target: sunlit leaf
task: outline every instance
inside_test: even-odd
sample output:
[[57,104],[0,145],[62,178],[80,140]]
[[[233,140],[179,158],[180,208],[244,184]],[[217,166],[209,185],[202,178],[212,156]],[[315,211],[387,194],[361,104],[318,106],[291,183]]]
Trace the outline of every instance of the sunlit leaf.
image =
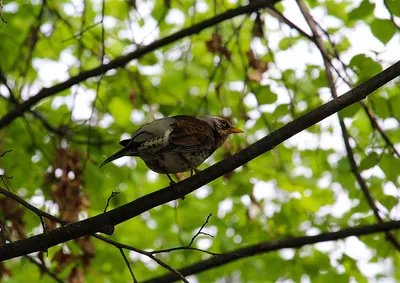
[[395,25],[389,20],[387,20],[375,19],[371,24],[371,30],[374,35],[383,43],[385,44],[389,42],[390,40],[395,34],[397,30]]

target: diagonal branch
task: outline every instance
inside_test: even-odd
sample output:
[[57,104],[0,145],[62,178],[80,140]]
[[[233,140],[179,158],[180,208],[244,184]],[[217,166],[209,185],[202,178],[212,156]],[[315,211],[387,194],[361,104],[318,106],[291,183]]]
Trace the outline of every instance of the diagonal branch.
[[52,278],[57,282],[59,283],[63,283],[64,281],[58,277],[56,276],[58,275],[49,270],[49,268],[43,262],[42,264],[38,262],[32,257],[28,255],[23,256],[28,259],[31,263],[35,264],[40,270],[41,273],[45,273],[46,274]]
[[3,128],[9,124],[15,119],[20,116],[43,99],[49,97],[70,87],[86,80],[89,78],[101,75],[112,69],[123,67],[132,60],[179,40],[185,37],[196,34],[207,28],[211,27],[222,22],[233,18],[237,16],[253,12],[264,7],[271,6],[280,0],[257,0],[255,1],[251,1],[248,5],[229,10],[214,17],[179,31],[173,34],[156,41],[144,47],[140,47],[136,50],[125,55],[122,55],[111,61],[107,64],[101,65],[90,70],[84,71],[75,76],[70,78],[65,81],[48,88],[43,88],[36,94],[16,107],[0,119],[0,129]]
[[[347,128],[343,120],[339,114],[339,121],[346,150],[352,173],[353,173],[364,195],[373,211],[376,218],[379,223],[382,223],[383,221],[380,215],[377,207],[374,200],[369,191],[368,185],[362,177],[360,173],[355,159],[353,150],[350,144],[350,136],[348,132]],[[298,5],[307,23],[312,31],[316,46],[318,47],[323,58],[325,67],[327,80],[333,97],[336,98],[338,97],[334,80],[333,74],[330,67],[332,65],[330,61],[323,55],[328,53],[327,52],[322,39],[318,32],[315,22],[308,10],[308,9],[302,0],[297,0]],[[386,233],[387,238],[393,245],[400,252],[400,244],[389,230]]]
[[114,226],[126,221],[148,210],[176,199],[181,198],[204,185],[229,172],[245,164],[255,158],[265,153],[296,134],[341,110],[363,99],[378,88],[400,75],[400,61],[362,84],[342,95],[304,115],[265,137],[236,154],[216,164],[181,182],[144,196],[129,203],[99,215],[74,223],[69,224],[51,231],[8,244],[0,248],[0,261],[31,253],[36,251],[45,250],[55,245],[66,242],[73,239],[99,232],[103,232],[107,234],[112,233]]
[[134,283],[138,283],[137,279],[136,278],[130,265],[129,261],[124,252],[122,248],[119,248],[119,250],[128,268]]
[[[316,22],[313,22],[320,27],[319,28],[327,37],[334,50],[334,56],[329,55],[328,51],[325,47],[325,45],[319,45],[318,42],[319,34],[317,37],[308,35],[305,31],[298,26],[292,22],[273,7],[271,8],[267,8],[267,10],[271,15],[275,17],[280,21],[286,24],[293,29],[297,31],[303,36],[313,42],[320,51],[324,59],[342,80],[350,87],[354,87],[354,85],[340,73],[338,69],[333,65],[331,61],[333,58],[338,60],[342,64],[344,68],[350,68],[340,60],[339,55],[332,41],[328,32],[324,31],[320,25]],[[393,153],[400,157],[400,153],[396,148],[382,128],[379,124],[374,114],[371,109],[367,106],[365,102],[360,102],[371,123],[372,127],[378,131],[388,147],[390,147]],[[324,47],[321,50],[320,46]]]
[[[400,229],[400,221],[391,221],[382,223],[365,226],[361,226],[343,229],[335,232],[322,233],[314,236],[305,236],[288,238],[280,240],[265,242],[242,248],[226,253],[218,255],[209,259],[198,262],[180,269],[179,272],[185,276],[198,273],[207,270],[244,258],[286,248],[300,248],[306,245],[342,239],[352,236],[358,236],[378,233],[388,231],[394,229]],[[147,280],[141,283],[165,283],[174,282],[180,278],[173,274],[167,274],[162,276]]]
[[[92,234],[93,237],[112,245],[119,249],[121,252],[121,249],[127,249],[143,255],[147,256],[158,263],[160,265],[173,273],[177,274],[181,278],[184,283],[186,279],[173,268],[168,265],[156,257],[154,253],[141,250],[125,244],[123,244],[108,238],[97,234]],[[42,218],[46,218],[66,226],[69,222],[65,221],[46,212],[41,210],[30,204],[25,200],[21,198],[17,195],[10,192],[0,187],[0,193],[12,199],[28,209],[39,216],[42,221]],[[190,249],[195,250],[201,251],[201,250],[194,248]],[[128,268],[131,270],[130,266],[128,264]],[[0,226],[2,226],[1,220],[0,222]]]

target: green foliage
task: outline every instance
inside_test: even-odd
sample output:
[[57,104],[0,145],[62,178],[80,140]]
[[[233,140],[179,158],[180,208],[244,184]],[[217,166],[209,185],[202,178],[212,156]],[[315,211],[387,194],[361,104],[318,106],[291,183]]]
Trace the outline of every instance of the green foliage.
[[391,38],[395,35],[397,30],[396,27],[392,22],[393,21],[387,20],[375,19],[371,24],[371,30],[375,37],[379,39],[384,44],[388,43]]
[[[200,169],[205,168],[235,153],[331,99],[329,76],[315,43],[261,9],[259,18],[253,13],[239,16],[157,49],[99,76],[89,78],[42,100],[0,132],[0,155],[7,150],[13,150],[0,158],[0,171],[11,191],[43,210],[69,221],[75,221],[102,213],[113,190],[120,193],[110,200],[109,210],[169,185],[167,177],[150,171],[139,158],[127,158],[99,169],[98,165],[108,156],[121,148],[118,141],[128,137],[142,125],[157,118],[182,114],[197,116],[212,114],[228,116],[236,127],[245,130],[245,134],[232,136]],[[143,250],[159,250],[188,245],[211,213],[211,219],[191,246],[216,253],[231,252],[247,246],[294,237],[333,231],[352,226],[377,222],[354,174],[360,173],[385,220],[398,209],[398,201],[390,187],[398,188],[400,161],[387,139],[398,148],[400,141],[400,85],[396,82],[378,90],[361,104],[355,104],[338,113],[347,127],[357,169],[352,168],[336,115],[310,128],[259,157],[180,200],[159,206],[117,226],[110,239]],[[21,1],[3,1],[3,16],[8,22],[0,24],[0,118],[15,108],[8,87],[19,104],[33,96],[40,90],[53,86],[71,77],[80,75],[171,34],[251,1],[128,1],[106,0],[103,24],[101,1],[67,1]],[[383,234],[359,238],[371,255],[362,260],[350,257],[345,241],[275,251],[244,257],[195,275],[198,282],[273,282],[277,281],[346,282],[369,282],[383,276],[400,281],[400,271],[382,267],[390,261],[395,266],[399,266],[399,257]],[[369,45],[369,39],[378,39],[390,51],[400,32],[392,20],[375,18],[374,11],[379,4],[366,0],[361,1],[307,0],[312,16],[327,33],[321,32],[323,44],[333,65],[333,83],[340,94],[376,75],[393,62],[384,60],[379,48]],[[57,277],[69,282],[130,282],[131,275],[118,249],[92,236],[50,248],[48,253],[30,254],[33,259],[45,264]],[[6,226],[6,236],[12,241],[42,233],[42,227],[38,216],[7,198],[0,197],[0,219]],[[5,282],[55,281],[27,258],[23,257],[0,264],[0,278]],[[124,249],[138,282],[168,273],[166,269],[147,257]],[[156,255],[175,270],[213,257],[203,252],[183,249]],[[358,24],[371,28],[361,52],[352,35],[358,32]],[[382,264],[379,272],[370,276],[360,267],[364,262]],[[386,4],[392,16],[400,17],[400,1],[388,0]],[[284,15],[291,15],[294,8],[283,1],[275,6]],[[49,230],[58,227],[55,223],[45,221]],[[172,178],[188,178],[188,172]]]
[[358,54],[351,59],[350,64],[351,67],[354,68],[359,75],[359,82],[362,82],[372,77],[382,71],[382,66],[371,58],[366,56],[365,54]]
[[363,0],[358,7],[354,9],[349,13],[348,18],[351,20],[361,20],[366,18],[371,15],[372,15],[373,11],[374,11],[375,5],[371,3],[367,0]]
[[396,16],[400,16],[400,5],[398,1],[392,0],[388,0],[390,1],[386,1],[386,3],[387,7],[390,12],[391,13]]

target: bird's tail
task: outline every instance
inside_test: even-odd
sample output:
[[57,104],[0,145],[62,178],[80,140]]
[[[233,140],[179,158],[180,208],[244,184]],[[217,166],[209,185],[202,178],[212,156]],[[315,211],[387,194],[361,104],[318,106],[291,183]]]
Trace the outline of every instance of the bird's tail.
[[101,164],[99,168],[103,167],[106,164],[110,162],[120,158],[124,156],[134,156],[133,152],[132,154],[132,149],[131,149],[127,147],[123,148],[109,157]]

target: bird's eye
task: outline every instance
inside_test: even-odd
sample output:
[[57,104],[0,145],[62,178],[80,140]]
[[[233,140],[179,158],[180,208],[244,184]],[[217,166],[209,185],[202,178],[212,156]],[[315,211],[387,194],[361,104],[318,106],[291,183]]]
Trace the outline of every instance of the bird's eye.
[[225,120],[222,120],[222,123],[221,123],[224,128],[228,128],[229,127],[229,123]]

